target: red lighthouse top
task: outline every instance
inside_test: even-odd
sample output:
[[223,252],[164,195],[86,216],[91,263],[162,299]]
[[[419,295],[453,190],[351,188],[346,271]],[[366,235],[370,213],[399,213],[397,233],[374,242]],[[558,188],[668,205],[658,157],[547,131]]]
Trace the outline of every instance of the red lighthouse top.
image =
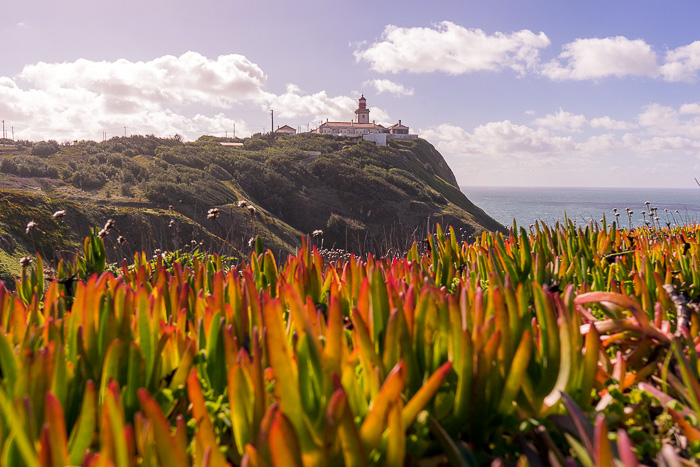
[[359,100],[359,109],[365,109],[366,107],[366,100],[364,97],[364,95],[363,94]]

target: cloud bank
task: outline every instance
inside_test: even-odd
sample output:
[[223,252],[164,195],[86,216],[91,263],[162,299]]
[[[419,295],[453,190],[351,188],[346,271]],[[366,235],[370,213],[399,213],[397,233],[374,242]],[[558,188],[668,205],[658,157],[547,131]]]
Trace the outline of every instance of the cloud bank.
[[464,183],[479,185],[480,178],[500,180],[501,185],[530,185],[529,180],[542,180],[544,174],[552,175],[548,185],[575,186],[635,186],[646,177],[657,185],[676,186],[690,186],[693,170],[700,170],[700,101],[673,108],[654,103],[644,107],[632,121],[617,120],[609,116],[588,117],[563,110],[534,119],[528,124],[518,124],[508,120],[482,124],[469,131],[453,124],[443,124],[418,130],[421,136],[429,140],[444,154],[458,179]]
[[[331,119],[350,120],[357,102],[349,96],[329,97],[324,90],[313,94],[305,94],[291,83],[281,95],[266,92],[267,76],[260,67],[241,55],[224,55],[212,59],[195,52],[188,52],[178,57],[169,55],[145,62],[133,62],[123,59],[111,62],[98,62],[82,59],[64,63],[39,63],[26,66],[17,77],[0,76],[0,114],[14,130],[15,137],[34,140],[50,138],[65,139],[101,138],[103,130],[110,136],[135,133],[164,135],[181,134],[190,139],[205,134],[224,134],[236,125],[236,135],[245,136],[261,129],[251,129],[245,120],[232,118],[232,109],[242,105],[262,112],[274,107],[276,114],[284,118],[302,117],[314,120]],[[381,109],[373,109],[375,118],[387,116]]]
[[536,33],[526,29],[510,33],[500,32],[489,34],[480,29],[469,29],[446,20],[429,27],[400,27],[392,25],[386,26],[379,40],[370,44],[361,44],[354,54],[357,61],[366,61],[372,70],[382,73],[425,73],[440,72],[451,75],[510,70],[522,76],[526,73],[543,76],[555,81],[576,80],[598,80],[611,77],[621,78],[630,77],[662,79],[669,82],[694,82],[700,70],[700,40],[658,55],[653,46],[641,39],[632,39],[622,36],[599,38],[579,38],[562,46],[562,51],[556,58],[542,62],[541,51],[550,47],[551,41],[544,32]]
[[444,20],[431,28],[418,27],[406,28],[390,25],[385,28],[381,40],[370,45],[365,49],[355,51],[355,59],[367,61],[372,69],[381,73],[389,72],[394,73],[405,71],[416,73],[439,72],[456,75],[481,71],[496,71],[508,68],[522,74],[536,65],[539,57],[539,49],[549,46],[550,42],[544,33],[536,34],[528,30],[524,30],[512,33],[497,33],[490,36],[480,29],[469,29]]

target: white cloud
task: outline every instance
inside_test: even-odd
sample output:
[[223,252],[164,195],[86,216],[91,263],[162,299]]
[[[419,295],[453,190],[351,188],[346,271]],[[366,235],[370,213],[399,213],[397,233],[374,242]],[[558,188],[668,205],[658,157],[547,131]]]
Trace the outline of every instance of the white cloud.
[[582,143],[577,144],[576,148],[577,152],[591,156],[599,156],[608,154],[612,151],[618,150],[624,147],[623,143],[617,139],[615,135],[611,134],[605,134],[603,135],[591,136]]
[[371,86],[375,88],[378,95],[384,92],[388,92],[397,96],[409,95],[409,96],[414,94],[414,90],[411,88],[407,88],[400,84],[387,79],[376,79],[372,80],[364,81],[363,86]]
[[328,119],[334,121],[338,120],[342,121],[351,119],[354,111],[357,107],[357,101],[349,97],[345,96],[328,97],[327,93],[324,91],[309,95],[304,95],[299,87],[288,83],[285,93],[272,98],[270,104],[278,113],[280,117],[289,118],[308,115],[313,116],[313,120],[323,120]]
[[700,105],[699,101],[694,103],[689,103],[681,105],[679,112],[681,114],[700,114]]
[[439,71],[450,74],[462,74],[480,71],[496,71],[504,69],[511,69],[521,74],[537,65],[539,58],[539,49],[549,46],[550,41],[543,32],[536,34],[528,30],[522,30],[508,34],[499,32],[489,35],[479,29],[469,29],[444,20],[431,28],[414,27],[406,28],[390,25],[385,28],[381,40],[355,52],[355,59],[368,61],[372,69],[381,73],[406,71],[420,73]]
[[[305,118],[351,120],[358,101],[348,96],[329,97],[324,90],[313,94],[305,94],[293,84],[288,85],[286,91],[278,96],[265,90],[267,77],[259,67],[241,55],[225,55],[212,60],[193,51],[177,57],[169,55],[145,62],[133,62],[126,60],[96,62],[82,59],[65,63],[39,63],[26,66],[16,79],[0,75],[0,115],[15,128],[15,137],[25,139],[100,139],[105,129],[110,136],[123,134],[125,125],[128,133],[167,135],[178,133],[188,138],[196,138],[203,134],[222,134],[232,131],[235,122],[237,135],[244,136],[250,134],[249,127],[242,119],[226,116],[232,106],[243,104],[249,109],[275,109],[275,115],[284,118],[301,117]],[[388,122],[386,112],[373,107],[372,118]]]
[[675,109],[667,106],[663,106],[659,104],[652,104],[645,107],[644,111],[638,116],[639,125],[650,128],[655,131],[664,130],[669,130],[674,131],[679,128],[679,116]]
[[[462,185],[511,185],[634,186],[639,184],[639,169],[653,177],[652,183],[662,186],[687,185],[695,167],[700,166],[700,126],[700,105],[688,104],[675,108],[654,103],[644,107],[636,118],[637,124],[613,119],[608,116],[589,118],[584,115],[576,115],[562,109],[541,119],[535,120],[532,126],[522,125],[507,120],[490,122],[477,126],[471,131],[456,125],[446,124],[419,130],[419,134],[435,145],[445,157]],[[594,129],[610,130],[604,134],[591,134]],[[571,133],[571,127],[581,129],[580,133]]]
[[527,72],[538,73],[555,81],[574,80],[597,80],[609,77],[637,77],[660,78],[670,82],[694,82],[700,69],[700,40],[666,52],[661,66],[657,59],[657,55],[652,46],[642,39],[632,39],[622,36],[599,38],[579,38],[562,46],[562,51],[557,58],[546,63],[540,63],[540,50],[550,46],[551,42],[544,32],[535,33],[526,29],[510,33],[497,32],[491,35],[480,29],[467,28],[448,21],[442,21],[430,27],[401,27],[393,25],[386,26],[380,39],[372,43],[364,41],[349,44],[356,49],[354,54],[357,61],[366,61],[374,71],[382,73],[397,73],[402,72],[423,73],[440,72],[455,75],[484,71],[500,71],[509,69],[523,75]]
[[80,88],[23,89],[8,78],[4,77],[0,79],[0,112],[15,129],[15,137],[19,139],[55,139],[64,140],[101,138],[103,131],[107,131],[108,136],[123,135],[125,126],[128,134],[138,133],[143,134],[171,135],[177,133],[195,138],[203,134],[216,134],[231,130],[235,122],[237,126],[237,133],[241,135],[250,134],[245,122],[228,117],[220,112],[212,116],[197,113],[193,116],[187,116],[165,107],[145,101],[141,103],[127,98],[119,102],[113,95],[108,97],[92,91]]
[[260,68],[241,55],[223,55],[213,60],[194,52],[188,52],[178,57],[168,55],[146,62],[133,62],[123,59],[112,62],[96,62],[82,59],[72,62],[58,64],[41,62],[26,66],[19,76],[39,89],[82,89],[99,94],[107,101],[112,100],[156,104],[187,104],[196,103],[219,107],[224,107],[237,100],[263,100],[267,96],[262,90],[268,80]]
[[628,122],[617,120],[615,120],[608,116],[601,117],[597,117],[590,120],[590,126],[594,128],[601,128],[609,130],[617,130],[621,131],[633,129],[637,128],[637,125]]
[[700,117],[691,110],[697,110],[694,104],[686,104],[681,106],[679,110],[673,108],[668,106],[664,106],[655,103],[645,107],[643,111],[638,117],[639,125],[644,127],[646,133],[650,135],[658,135],[668,137],[676,137],[695,138],[700,139]]
[[659,72],[655,53],[649,45],[641,39],[631,40],[621,36],[615,37],[578,39],[563,46],[563,51],[558,58],[542,66],[542,73],[554,80],[576,80],[597,79],[613,76],[619,77],[628,76],[641,76],[656,77]]
[[548,158],[555,158],[574,148],[574,141],[569,137],[556,136],[543,128],[534,129],[529,127],[515,124],[508,120],[498,122],[491,122],[477,127],[471,134],[459,127],[447,124],[420,130],[421,136],[432,142],[442,151],[447,153],[470,157],[477,157],[486,156],[496,160],[504,158],[528,158],[534,160],[542,161]]
[[[470,165],[481,166],[487,162],[497,165],[516,163],[523,167],[538,167],[555,163],[571,169],[576,164],[593,164],[602,162],[604,155],[609,161],[624,160],[638,156],[650,157],[662,155],[667,161],[669,156],[677,157],[683,163],[687,163],[687,156],[700,156],[700,117],[684,118],[677,110],[657,104],[652,104],[645,107],[638,117],[639,125],[612,119],[608,116],[588,119],[583,115],[575,115],[561,109],[556,113],[534,121],[538,128],[515,124],[508,120],[488,123],[478,126],[470,132],[458,126],[446,124],[419,130],[420,136],[429,140],[456,166],[467,171]],[[588,135],[584,133],[586,121],[592,127],[627,132],[621,135],[612,132],[601,135]],[[581,129],[581,135],[575,139],[569,134],[574,129]]]
[[586,124],[586,117],[583,115],[577,115],[564,111],[560,108],[556,114],[549,114],[542,118],[538,118],[534,120],[535,125],[552,129],[552,130],[570,132],[581,132],[581,128]]
[[667,52],[665,59],[665,63],[661,68],[661,72],[665,79],[672,82],[681,81],[693,81],[696,77],[697,72],[700,70],[700,41],[696,41],[688,45],[683,46]]
[[656,156],[660,154],[666,154],[670,153],[700,156],[700,140],[679,136],[655,136],[649,137],[630,134],[626,134],[621,138],[625,148],[630,150],[639,155],[652,156]]

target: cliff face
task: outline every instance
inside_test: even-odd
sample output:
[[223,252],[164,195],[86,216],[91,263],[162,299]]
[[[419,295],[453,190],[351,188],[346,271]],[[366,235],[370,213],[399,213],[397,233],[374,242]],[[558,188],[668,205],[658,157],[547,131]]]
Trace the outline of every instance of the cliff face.
[[[126,243],[117,244],[116,238],[107,238],[111,262],[130,256],[136,251],[167,250],[198,247],[239,257],[250,253],[249,239],[259,234],[280,260],[299,247],[301,236],[320,229],[324,233],[314,239],[319,246],[340,248],[361,254],[381,255],[406,249],[414,241],[420,241],[436,223],[452,225],[460,238],[467,239],[485,230],[505,230],[498,223],[470,202],[460,190],[453,173],[439,152],[426,140],[393,141],[387,146],[308,134],[272,139],[253,138],[242,140],[244,147],[223,147],[218,138],[204,137],[193,143],[150,137],[115,138],[101,143],[86,141],[63,147],[55,154],[42,158],[31,156],[29,147],[0,155],[0,271],[5,277],[18,270],[18,257],[38,251],[50,260],[78,247],[91,226],[100,228],[108,218],[115,218]],[[33,219],[39,226],[27,234],[26,224]],[[66,209],[65,218],[52,218],[53,211]],[[208,217],[209,209],[218,209],[217,215]]]

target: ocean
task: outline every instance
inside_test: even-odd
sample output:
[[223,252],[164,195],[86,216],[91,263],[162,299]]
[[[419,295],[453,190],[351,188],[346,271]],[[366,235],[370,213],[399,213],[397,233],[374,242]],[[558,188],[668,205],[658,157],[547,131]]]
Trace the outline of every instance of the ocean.
[[[550,225],[567,217],[579,225],[586,224],[591,220],[599,221],[605,216],[609,224],[615,217],[614,208],[621,214],[618,218],[620,227],[639,227],[650,221],[648,213],[650,207],[657,207],[658,224],[662,227],[700,222],[700,187],[685,189],[633,188],[556,188],[524,187],[469,187],[465,186],[460,188],[469,199],[496,220],[508,227],[516,220],[519,226],[527,227],[538,219]],[[626,211],[626,207],[633,211],[631,218]]]

